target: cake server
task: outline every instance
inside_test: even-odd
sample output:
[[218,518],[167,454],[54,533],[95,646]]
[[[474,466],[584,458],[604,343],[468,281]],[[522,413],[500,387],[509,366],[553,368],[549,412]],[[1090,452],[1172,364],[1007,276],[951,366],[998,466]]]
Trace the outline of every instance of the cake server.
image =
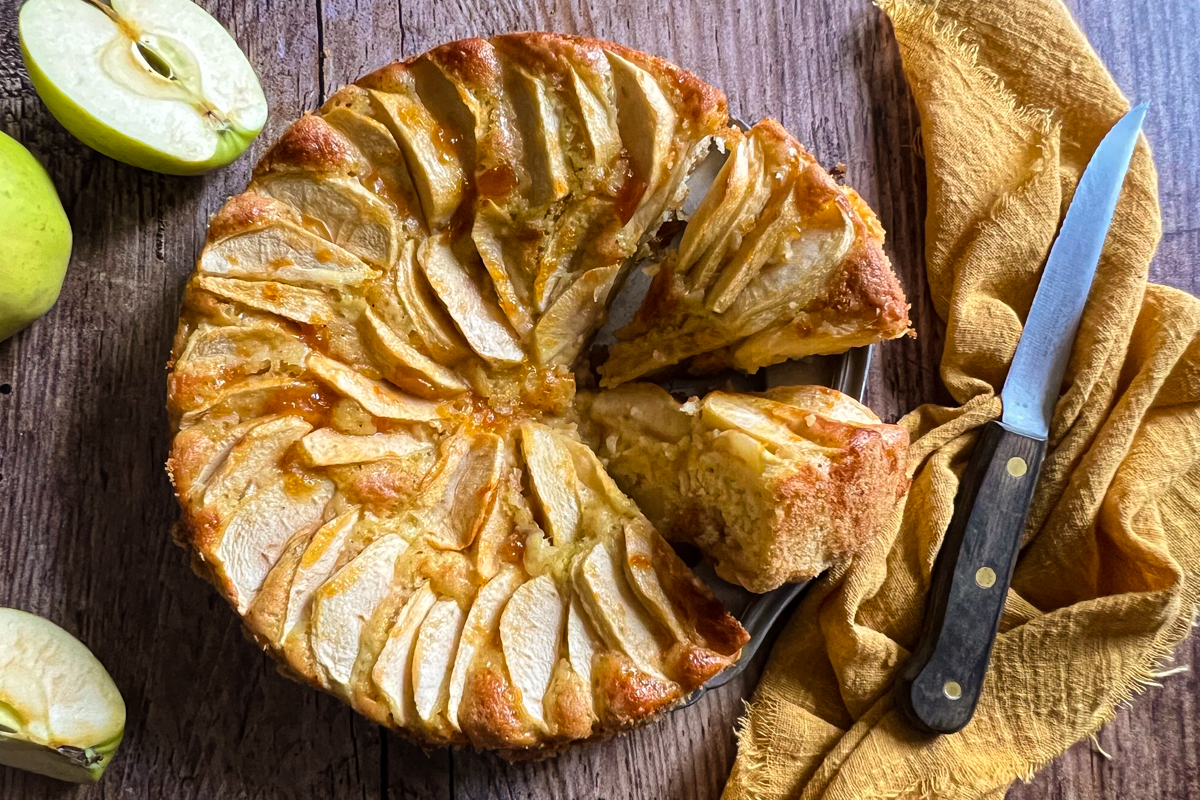
[[1050,252],[1001,394],[1002,417],[983,426],[957,493],[953,514],[935,564],[922,633],[912,656],[901,671],[896,688],[898,708],[914,727],[927,733],[951,733],[962,729],[971,719],[979,699],[1045,451],[1052,416],[1060,391],[1061,383],[1098,262],[1146,112],[1145,103],[1130,110],[1104,137],[1086,167]]

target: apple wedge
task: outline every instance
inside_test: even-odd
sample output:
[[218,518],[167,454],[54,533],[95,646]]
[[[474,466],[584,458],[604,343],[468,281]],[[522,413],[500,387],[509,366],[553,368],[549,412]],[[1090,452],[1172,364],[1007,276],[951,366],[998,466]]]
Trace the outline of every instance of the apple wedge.
[[59,626],[37,616],[14,609],[0,608],[0,763],[67,781],[92,784],[101,777],[123,738],[126,713],[123,699],[108,673],[88,648]]
[[189,0],[112,0],[112,4],[86,0],[31,0],[22,7],[18,22],[22,55],[35,88],[53,115],[83,143],[113,158],[138,167],[171,174],[198,174],[227,164],[239,156],[262,129],[267,117],[267,103],[253,69],[231,35],[209,14]]

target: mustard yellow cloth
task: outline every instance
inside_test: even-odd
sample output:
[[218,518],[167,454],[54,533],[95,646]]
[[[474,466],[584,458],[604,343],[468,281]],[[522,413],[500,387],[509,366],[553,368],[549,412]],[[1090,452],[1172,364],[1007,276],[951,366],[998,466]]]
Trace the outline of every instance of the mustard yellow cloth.
[[912,489],[891,524],[869,548],[813,585],[776,645],[739,735],[739,754],[724,796],[728,799],[1001,798],[1016,778],[1025,778],[1074,742],[1095,732],[1148,679],[1190,629],[1200,590],[1200,303],[1185,293],[1147,283],[1148,266],[1161,232],[1155,170],[1145,141],[1138,147],[1076,342],[1052,426],[1050,446],[978,712],[963,732],[930,740],[915,735],[896,717],[892,681],[917,640],[930,574],[978,428],[1000,412],[998,396],[1060,217],[1091,152],[1129,105],[1059,0],[898,0],[886,3],[920,115],[928,182],[927,268],[934,305],[948,325],[941,374],[959,408],[921,407],[901,420],[912,436]]

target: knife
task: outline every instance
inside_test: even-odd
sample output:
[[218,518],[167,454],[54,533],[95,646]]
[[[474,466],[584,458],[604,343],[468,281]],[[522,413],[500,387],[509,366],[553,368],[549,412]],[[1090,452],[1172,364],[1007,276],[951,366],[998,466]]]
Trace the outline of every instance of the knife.
[[1002,418],[984,425],[960,484],[951,521],[935,564],[922,632],[918,645],[898,677],[896,701],[901,714],[918,730],[929,733],[951,733],[961,730],[973,716],[981,691],[1047,444],[1050,423],[1080,319],[1147,109],[1145,102],[1130,110],[1103,138],[1082,175],[1059,232],[1053,244],[1001,394]]

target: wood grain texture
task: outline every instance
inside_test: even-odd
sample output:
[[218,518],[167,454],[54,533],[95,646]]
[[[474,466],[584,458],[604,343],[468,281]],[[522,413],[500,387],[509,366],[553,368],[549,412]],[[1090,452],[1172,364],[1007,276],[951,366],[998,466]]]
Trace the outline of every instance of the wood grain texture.
[[[938,376],[942,331],[928,300],[923,269],[924,169],[916,137],[918,123],[886,20],[864,0],[653,5],[627,0],[199,0],[235,35],[261,76],[273,114],[246,159],[204,178],[172,178],[138,171],[92,153],[69,136],[43,109],[21,67],[16,38],[17,0],[0,0],[0,128],[28,145],[51,171],[77,236],[72,266],[59,305],[33,328],[0,345],[0,603],[46,615],[82,638],[109,668],[129,703],[129,732],[117,761],[99,787],[78,789],[0,767],[0,800],[56,798],[372,798],[717,798],[734,757],[733,727],[761,667],[761,656],[746,676],[642,731],[540,763],[509,765],[493,757],[464,752],[424,754],[354,715],[342,703],[286,681],[243,637],[234,616],[212,589],[189,573],[183,553],[168,540],[176,509],[161,467],[168,446],[164,401],[164,368],[183,281],[193,265],[209,214],[245,183],[254,160],[289,121],[358,74],[454,37],[525,29],[547,29],[596,35],[667,56],[727,90],[733,111],[748,120],[775,114],[827,164],[846,163],[849,179],[879,211],[889,235],[889,251],[909,293],[920,338],[886,346],[873,371],[870,403],[889,421],[922,402],[947,400]],[[1129,96],[1152,101],[1147,131],[1158,161],[1165,236],[1151,272],[1156,281],[1200,291],[1200,89],[1199,6],[1192,0],[1070,0],[1081,24]],[[1011,799],[1200,798],[1200,676],[1185,672],[1148,691],[1099,734],[1109,762],[1088,742],[1076,746],[1010,795]],[[1194,636],[1177,653],[1178,664],[1195,663],[1200,645]]]

